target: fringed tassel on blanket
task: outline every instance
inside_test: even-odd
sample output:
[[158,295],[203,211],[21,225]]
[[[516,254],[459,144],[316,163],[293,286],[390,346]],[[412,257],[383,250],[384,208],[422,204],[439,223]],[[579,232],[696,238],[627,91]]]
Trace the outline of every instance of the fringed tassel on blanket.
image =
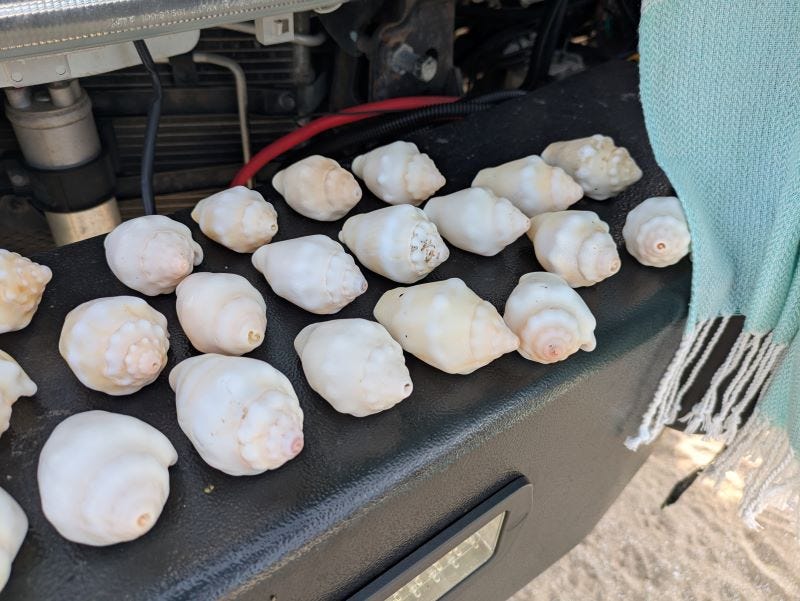
[[[729,446],[706,471],[706,475],[720,482],[727,471],[735,471],[744,458],[758,463],[746,477],[744,495],[740,505],[740,515],[749,527],[758,528],[757,516],[768,504],[783,507],[797,501],[800,488],[800,466],[785,431],[771,426],[768,420],[756,411],[739,432],[743,413],[764,395],[786,346],[774,343],[772,335],[743,332],[737,338],[725,360],[714,374],[703,398],[680,420],[687,423],[686,433],[704,432],[708,437],[723,440]],[[701,322],[693,332],[684,337],[676,354],[660,382],[653,400],[644,417],[637,436],[629,438],[625,444],[632,450],[654,441],[665,427],[677,419],[684,396],[693,385],[728,325],[729,318],[722,318],[716,326],[713,321]]]
[[757,463],[753,468],[746,470],[744,492],[739,508],[739,513],[746,525],[754,529],[760,528],[756,518],[768,506],[774,506],[784,510],[793,506],[795,511],[799,510],[797,501],[800,491],[800,464],[792,448],[785,430],[771,426],[767,419],[755,413],[741,430],[734,443],[725,450],[706,471],[705,475],[719,483],[724,479],[726,472],[737,470],[743,458]]
[[[772,342],[772,334],[756,334],[741,332],[725,360],[715,373],[707,390],[702,398],[681,421],[687,421],[686,433],[702,431],[714,438],[719,438],[730,444],[739,429],[742,414],[764,391],[768,380],[786,346]],[[724,317],[716,325],[713,320],[701,322],[692,332],[684,337],[672,361],[661,380],[653,400],[644,416],[637,436],[627,439],[625,445],[635,451],[640,445],[652,443],[665,427],[677,419],[684,396],[694,383],[728,325],[729,317]]]

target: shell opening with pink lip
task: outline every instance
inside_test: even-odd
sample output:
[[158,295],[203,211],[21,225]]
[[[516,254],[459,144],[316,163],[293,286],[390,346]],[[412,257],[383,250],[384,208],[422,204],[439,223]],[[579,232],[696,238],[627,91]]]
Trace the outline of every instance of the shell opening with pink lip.
[[544,213],[533,217],[528,235],[533,244],[537,260],[545,270],[559,275],[573,288],[593,285],[617,273],[621,267],[621,263],[616,245],[609,233],[608,225],[594,212],[569,210],[558,212]]
[[41,451],[38,468],[39,489],[45,516],[64,538],[74,542],[96,546],[106,546],[135,539],[149,531],[159,518],[168,497],[170,488],[168,468],[177,462],[177,453],[167,438],[153,427],[133,417],[102,411],[90,411],[69,416],[54,429]]
[[20,330],[28,326],[37,310],[46,286],[52,278],[52,272],[48,267],[36,263],[18,254],[4,249],[0,249],[0,334],[7,332]]
[[685,215],[679,200],[675,197],[653,197],[645,200],[629,212],[622,232],[628,252],[644,265],[655,267],[665,267],[675,264],[690,252],[691,239]]
[[523,275],[507,300],[503,317],[509,328],[520,337],[519,353],[525,358],[540,363],[547,364],[564,360],[579,350],[592,351],[596,345],[594,334],[596,320],[583,300],[559,275],[543,272],[534,272]]
[[202,262],[203,254],[201,247],[194,241],[188,227],[170,218],[160,215],[146,215],[122,223],[106,236],[104,243],[106,259],[112,272],[125,285],[146,295],[151,296],[173,292],[182,279],[191,273],[194,267]]
[[117,396],[133,393],[155,380],[166,365],[169,346],[166,318],[140,298],[128,296],[117,296],[97,299],[84,303],[67,313],[59,342],[59,351],[79,380],[89,388]]
[[234,476],[255,475],[279,467],[299,454],[303,447],[303,413],[291,383],[284,375],[265,362],[249,358],[207,354],[185,359],[170,372],[169,381],[176,395],[176,405],[179,425],[204,461],[214,468]]

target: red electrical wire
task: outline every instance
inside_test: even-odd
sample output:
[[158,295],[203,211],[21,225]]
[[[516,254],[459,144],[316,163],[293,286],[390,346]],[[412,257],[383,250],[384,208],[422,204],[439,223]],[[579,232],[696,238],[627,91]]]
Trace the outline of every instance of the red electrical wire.
[[345,109],[339,113],[319,118],[279,138],[262,149],[255,155],[237,173],[231,183],[231,187],[245,184],[249,179],[254,178],[257,173],[272,160],[303,142],[326,130],[350,123],[377,116],[388,111],[397,111],[414,109],[432,105],[451,103],[460,98],[451,96],[412,96],[396,98],[353,106]]

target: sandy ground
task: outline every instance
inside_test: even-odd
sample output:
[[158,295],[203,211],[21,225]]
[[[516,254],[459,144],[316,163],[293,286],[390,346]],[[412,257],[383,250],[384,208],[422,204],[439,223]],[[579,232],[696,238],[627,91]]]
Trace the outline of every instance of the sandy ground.
[[742,481],[733,474],[717,489],[708,481],[698,480],[677,503],[662,510],[660,505],[675,483],[699,465],[705,465],[715,454],[719,446],[668,429],[656,444],[653,454],[588,538],[509,601],[673,601],[787,601],[800,599],[800,541],[795,536],[794,527],[783,514],[767,511],[759,519],[765,529],[755,532],[744,527],[736,514],[736,506],[742,490]]

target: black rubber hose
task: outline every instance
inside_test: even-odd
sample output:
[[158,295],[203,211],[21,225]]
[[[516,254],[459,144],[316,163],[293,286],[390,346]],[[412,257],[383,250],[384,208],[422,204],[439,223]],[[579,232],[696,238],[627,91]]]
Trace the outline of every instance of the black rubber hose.
[[459,118],[475,112],[492,108],[493,104],[525,95],[526,92],[519,90],[505,90],[491,93],[472,99],[462,99],[457,102],[430,106],[410,111],[400,116],[368,128],[342,133],[326,144],[314,147],[315,152],[323,154],[354,146],[360,146],[400,132],[407,131],[434,121]]
[[154,165],[156,146],[156,142],[162,107],[163,94],[161,82],[154,62],[148,48],[143,40],[135,40],[134,44],[143,65],[150,75],[152,81],[153,93],[151,102],[148,111],[141,165],[141,194],[145,215],[153,215],[156,211],[153,184]]
[[550,0],[550,5],[542,28],[537,35],[525,79],[519,89],[530,90],[534,88],[547,73],[549,66],[566,12],[568,2],[564,0]]

